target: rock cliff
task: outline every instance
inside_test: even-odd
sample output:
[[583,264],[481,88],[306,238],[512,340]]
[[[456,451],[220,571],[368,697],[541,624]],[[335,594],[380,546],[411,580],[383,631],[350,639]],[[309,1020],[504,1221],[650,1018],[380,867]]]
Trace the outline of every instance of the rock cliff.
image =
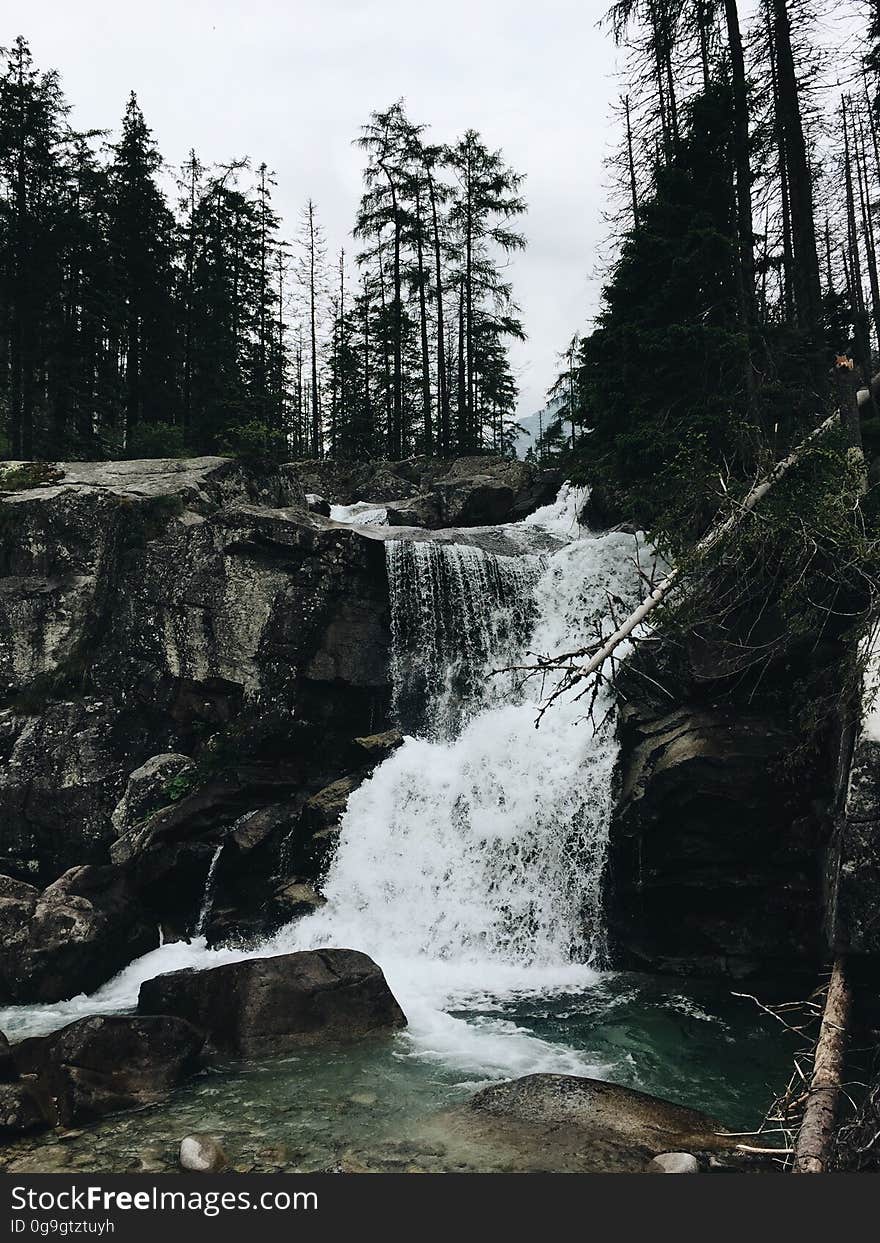
[[470,526],[516,519],[553,497],[560,480],[527,464],[489,458],[373,464],[355,469],[328,463],[296,463],[269,469],[220,458],[92,463],[7,463],[0,465],[0,869],[0,915],[11,952],[0,957],[0,997],[49,1000],[93,987],[159,938],[193,931],[210,863],[222,843],[205,930],[210,940],[263,933],[320,901],[319,887],[347,795],[397,741],[389,719],[389,605],[382,531],[327,517],[330,507],[362,501],[388,509],[387,523]]

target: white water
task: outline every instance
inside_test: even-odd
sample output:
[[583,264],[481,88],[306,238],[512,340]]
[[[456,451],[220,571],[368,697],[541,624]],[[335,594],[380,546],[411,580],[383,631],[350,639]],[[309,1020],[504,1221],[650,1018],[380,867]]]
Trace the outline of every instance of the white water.
[[[603,960],[602,885],[617,747],[612,726],[598,729],[586,718],[588,698],[561,697],[535,730],[537,708],[556,683],[496,678],[497,667],[579,647],[604,623],[608,593],[631,602],[639,591],[632,537],[617,532],[594,538],[577,527],[578,493],[571,489],[523,525],[542,527],[570,541],[553,553],[504,559],[453,543],[386,544],[396,640],[395,665],[398,695],[410,680],[430,695],[419,728],[352,796],[342,822],[339,846],[325,886],[326,906],[253,951],[207,950],[202,939],[167,945],[140,959],[95,994],[55,1006],[19,1008],[0,1015],[0,1026],[12,1034],[50,1029],[81,1014],[118,1010],[135,1004],[139,983],[161,972],[319,946],[346,946],[367,952],[380,964],[409,1019],[405,1055],[443,1063],[476,1078],[554,1070],[572,1073],[602,1073],[578,1052],[542,1041],[503,1019],[463,1020],[452,1013],[527,995],[579,992],[594,984]],[[611,707],[603,691],[594,706],[597,720]],[[453,686],[459,698],[457,715],[451,710]]]
[[362,501],[349,505],[331,504],[330,509],[330,517],[333,521],[360,526],[369,526],[384,525],[387,521],[387,509],[383,505]]
[[214,879],[218,863],[223,850],[224,843],[220,843],[216,848],[210,862],[206,877],[202,900],[195,928],[195,937],[203,937],[208,918],[212,910],[214,893]]

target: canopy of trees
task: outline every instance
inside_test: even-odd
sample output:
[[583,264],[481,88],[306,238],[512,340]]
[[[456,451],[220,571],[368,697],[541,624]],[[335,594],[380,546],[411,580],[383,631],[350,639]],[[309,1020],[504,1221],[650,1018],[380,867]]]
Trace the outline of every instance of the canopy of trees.
[[[836,398],[831,372],[834,355],[847,353],[855,360],[855,383],[866,384],[876,367],[880,345],[880,285],[877,256],[880,149],[877,106],[880,27],[878,0],[864,3],[858,28],[841,23],[839,40],[813,0],[761,0],[742,11],[735,0],[618,0],[605,22],[624,57],[625,92],[620,101],[620,144],[611,164],[613,249],[601,307],[588,333],[563,355],[564,368],[554,389],[561,410],[538,452],[576,457],[571,467],[598,485],[612,510],[624,510],[656,530],[687,541],[703,529],[726,491],[739,489],[819,421]],[[869,406],[862,430],[869,439],[880,431],[876,409]]]
[[267,165],[241,160],[208,168],[194,152],[172,178],[132,93],[117,136],[73,131],[57,73],[36,68],[24,38],[16,40],[0,76],[0,454],[14,458],[102,458],[233,452],[262,456],[362,457],[506,450],[517,392],[505,346],[523,332],[504,268],[506,256],[525,245],[514,223],[525,210],[520,176],[471,129],[452,145],[433,145],[399,102],[371,116],[357,141],[365,157],[364,191],[353,230],[359,248],[350,268],[344,250],[331,262],[315,203],[307,201],[295,236],[286,242],[272,199],[275,179]]

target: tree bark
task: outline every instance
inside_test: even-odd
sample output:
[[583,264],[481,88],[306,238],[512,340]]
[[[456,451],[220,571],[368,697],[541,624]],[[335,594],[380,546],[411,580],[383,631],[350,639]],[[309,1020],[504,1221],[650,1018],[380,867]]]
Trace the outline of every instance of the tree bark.
[[772,0],[773,5],[779,111],[786,158],[794,256],[794,277],[795,299],[799,322],[812,336],[817,336],[820,324],[821,298],[818,258],[813,207],[812,182],[803,127],[787,0]]
[[828,1167],[840,1094],[851,1002],[851,996],[845,977],[843,958],[837,958],[834,963],[814,1059],[814,1066],[806,1106],[796,1142],[794,1173],[826,1173]]
[[437,304],[437,359],[440,425],[439,430],[440,451],[444,454],[450,453],[450,415],[449,388],[446,370],[442,268],[442,257],[435,187],[432,172],[428,168],[428,183],[431,207],[435,271],[435,285]]
[[734,158],[736,179],[736,208],[739,258],[742,280],[741,317],[747,332],[754,324],[755,277],[754,272],[754,233],[752,207],[748,100],[743,48],[736,0],[725,0],[725,13],[731,62],[733,105]]

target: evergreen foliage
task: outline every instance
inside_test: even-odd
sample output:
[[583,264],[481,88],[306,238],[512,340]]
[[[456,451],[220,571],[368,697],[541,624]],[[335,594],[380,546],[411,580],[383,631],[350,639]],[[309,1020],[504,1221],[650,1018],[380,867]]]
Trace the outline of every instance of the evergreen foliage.
[[309,199],[292,243],[286,244],[272,200],[274,177],[268,166],[241,159],[209,168],[193,150],[176,178],[176,190],[134,93],[129,97],[117,137],[73,132],[57,73],[37,70],[25,39],[17,39],[0,74],[0,455],[51,460],[224,453],[275,459],[296,456],[356,458],[508,449],[517,392],[505,345],[523,332],[501,265],[506,254],[524,244],[510,222],[524,211],[520,177],[471,130],[450,147],[426,142],[425,127],[409,121],[402,101],[372,115],[356,142],[365,155],[364,192],[353,231],[360,244],[356,275],[347,269],[344,252],[331,272],[318,208]]

